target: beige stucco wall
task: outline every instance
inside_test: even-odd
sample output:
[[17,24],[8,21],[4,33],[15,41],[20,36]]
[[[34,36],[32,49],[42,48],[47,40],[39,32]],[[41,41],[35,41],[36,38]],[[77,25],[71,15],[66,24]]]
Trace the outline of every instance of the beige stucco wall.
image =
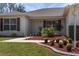
[[[76,24],[79,25],[79,5],[75,7],[73,6],[70,6],[69,8],[69,12],[67,17],[68,23],[68,25],[73,25],[74,23],[74,19],[76,19]],[[74,9],[75,8],[75,11]]]
[[27,34],[28,34],[28,21],[27,17],[23,16],[7,16],[4,17],[5,16],[1,17],[0,18],[18,18],[19,17],[20,19],[20,31],[9,31],[11,30],[7,31],[0,31],[0,34],[3,35],[12,35],[10,34],[15,33],[19,35],[23,36]]
[[32,35],[37,35],[38,31],[39,33],[39,28],[42,27],[43,27],[43,20],[37,20],[39,19],[35,20],[32,20],[32,32],[31,30]]
[[28,25],[29,27],[29,21],[27,17],[23,16],[21,16],[20,19],[21,19],[20,22],[20,32],[21,32],[25,35],[29,34],[28,33],[28,27],[29,29]]
[[67,26],[71,25],[74,25],[74,20],[76,20],[76,24],[79,25],[79,4],[75,6],[73,5],[69,6],[69,12],[66,18],[66,34],[69,35],[69,27]]
[[[44,20],[49,21],[49,20],[52,21],[52,20],[55,20],[55,19],[35,19],[35,20],[32,20],[32,22],[31,22],[32,24],[31,24],[31,27],[32,27],[31,33],[33,36],[34,34],[37,35],[37,33],[39,32],[39,29],[40,27],[43,28],[43,22]],[[62,29],[61,31],[57,31],[58,34],[62,34],[62,35],[65,35],[66,34],[66,24],[64,19],[61,21],[62,22],[62,26],[64,27]],[[56,19],[57,20],[57,19]]]

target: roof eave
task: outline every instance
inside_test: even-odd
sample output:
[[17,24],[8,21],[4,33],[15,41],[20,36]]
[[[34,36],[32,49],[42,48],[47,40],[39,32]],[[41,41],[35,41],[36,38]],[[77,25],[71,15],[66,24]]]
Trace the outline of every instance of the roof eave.
[[30,16],[29,19],[64,19],[64,17],[62,16]]

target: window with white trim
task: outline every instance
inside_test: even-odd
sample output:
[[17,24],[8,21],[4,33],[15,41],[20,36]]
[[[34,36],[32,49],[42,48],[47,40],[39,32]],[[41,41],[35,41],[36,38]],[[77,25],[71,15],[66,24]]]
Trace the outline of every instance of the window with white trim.
[[3,29],[4,31],[13,30],[17,30],[17,21],[16,20],[18,19],[14,18],[7,18],[3,19]]

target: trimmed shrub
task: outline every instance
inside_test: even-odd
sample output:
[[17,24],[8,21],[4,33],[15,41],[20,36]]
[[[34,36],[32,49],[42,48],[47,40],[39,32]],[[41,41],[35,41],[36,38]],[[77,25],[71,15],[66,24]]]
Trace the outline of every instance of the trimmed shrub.
[[16,33],[12,33],[12,34],[10,35],[14,37],[18,35]]
[[52,47],[54,44],[54,40],[51,40],[50,42]]
[[63,48],[63,41],[61,40],[59,40],[59,44],[58,42],[59,48]]
[[4,36],[0,34],[0,37]]
[[[43,28],[41,32],[41,36],[45,38],[54,36],[54,30],[51,26],[50,28]],[[44,39],[45,41],[46,44],[48,41],[48,39]]]
[[48,28],[43,28],[41,32],[41,36],[46,37],[51,37],[55,35],[54,30],[54,28],[52,27]]
[[68,43],[66,47],[67,51],[70,52],[72,51],[72,44]]
[[72,39],[70,38],[68,38],[69,43],[72,43]]
[[57,38],[56,43],[59,43],[59,39],[58,40]]
[[67,40],[65,39],[64,38],[63,43],[66,47],[67,43]]

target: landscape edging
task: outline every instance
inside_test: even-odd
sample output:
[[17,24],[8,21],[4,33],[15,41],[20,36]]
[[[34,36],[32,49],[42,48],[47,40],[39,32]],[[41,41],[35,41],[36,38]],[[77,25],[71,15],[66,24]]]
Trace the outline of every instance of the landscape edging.
[[67,52],[61,51],[55,48],[45,44],[39,43],[36,44],[47,47],[58,53],[66,55],[75,56],[79,56],[79,54]]

